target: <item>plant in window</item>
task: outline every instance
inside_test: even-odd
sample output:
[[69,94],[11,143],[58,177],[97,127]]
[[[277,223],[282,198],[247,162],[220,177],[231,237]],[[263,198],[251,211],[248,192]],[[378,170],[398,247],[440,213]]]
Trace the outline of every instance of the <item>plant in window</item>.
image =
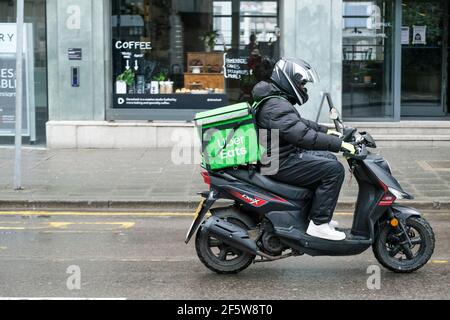
[[214,31],[208,32],[204,34],[204,35],[200,37],[200,40],[204,43],[206,52],[210,52],[213,51],[215,46],[217,42],[217,38],[219,37],[219,31],[215,30]]
[[121,74],[116,78],[116,93],[119,94],[126,94],[127,92],[127,86],[129,87],[133,86],[133,85],[135,81],[135,76],[134,72],[130,69],[128,70],[127,70]]
[[165,73],[164,72],[160,72],[160,73],[153,77],[153,80],[158,82],[162,82],[166,81],[167,77]]
[[130,69],[123,72],[123,73],[118,76],[116,80],[125,82],[128,86],[132,86],[133,85],[135,80],[135,76],[134,72]]

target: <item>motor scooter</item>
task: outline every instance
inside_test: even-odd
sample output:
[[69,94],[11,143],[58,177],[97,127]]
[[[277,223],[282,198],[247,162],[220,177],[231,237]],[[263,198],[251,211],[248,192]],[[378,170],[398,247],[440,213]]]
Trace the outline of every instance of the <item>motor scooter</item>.
[[[233,274],[241,272],[254,263],[269,262],[302,255],[319,256],[348,256],[361,254],[371,247],[377,260],[386,268],[397,273],[411,273],[423,267],[431,259],[435,246],[435,236],[432,228],[417,210],[395,203],[399,199],[413,199],[393,176],[389,162],[379,155],[373,153],[368,150],[377,148],[376,142],[370,134],[365,132],[358,133],[357,129],[345,127],[336,108],[330,106],[330,116],[333,121],[337,131],[341,133],[344,141],[354,144],[357,151],[355,155],[345,154],[350,170],[359,186],[359,193],[351,229],[337,229],[346,233],[346,239],[342,241],[331,241],[309,236],[306,232],[310,222],[309,212],[314,194],[314,190],[284,184],[246,168],[235,168],[217,171],[206,171],[201,174],[210,190],[201,193],[203,198],[186,238],[186,245],[196,234],[195,245],[199,260],[209,269],[220,274]],[[214,204],[221,199],[233,200],[233,204],[227,207],[213,208]]]

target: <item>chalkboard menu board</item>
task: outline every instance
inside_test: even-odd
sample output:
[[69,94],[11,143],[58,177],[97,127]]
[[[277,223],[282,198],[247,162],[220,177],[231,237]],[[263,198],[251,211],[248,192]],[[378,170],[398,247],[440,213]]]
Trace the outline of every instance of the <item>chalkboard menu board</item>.
[[248,57],[244,57],[234,56],[229,54],[225,54],[224,57],[224,74],[225,78],[230,79],[235,79],[240,80],[243,76],[247,76],[251,74],[250,73],[248,66]]

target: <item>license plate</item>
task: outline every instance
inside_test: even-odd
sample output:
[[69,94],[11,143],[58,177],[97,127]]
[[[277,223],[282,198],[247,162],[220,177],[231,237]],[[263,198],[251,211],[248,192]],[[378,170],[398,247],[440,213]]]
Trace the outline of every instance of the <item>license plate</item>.
[[205,199],[200,202],[200,203],[197,210],[196,209],[194,220],[187,234],[186,241],[186,245],[190,241],[193,236],[197,231],[202,223],[206,215],[205,208],[204,208],[206,200]]
[[196,221],[199,216],[201,212],[206,201],[206,199],[203,199],[200,203],[195,213],[194,218],[194,222]]

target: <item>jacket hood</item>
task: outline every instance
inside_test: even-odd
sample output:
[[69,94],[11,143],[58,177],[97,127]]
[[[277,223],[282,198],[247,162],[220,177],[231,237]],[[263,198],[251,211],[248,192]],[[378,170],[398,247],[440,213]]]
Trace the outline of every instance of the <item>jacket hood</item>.
[[257,83],[252,92],[254,101],[258,102],[267,97],[272,96],[282,96],[291,101],[292,97],[289,97],[272,83],[264,81]]

